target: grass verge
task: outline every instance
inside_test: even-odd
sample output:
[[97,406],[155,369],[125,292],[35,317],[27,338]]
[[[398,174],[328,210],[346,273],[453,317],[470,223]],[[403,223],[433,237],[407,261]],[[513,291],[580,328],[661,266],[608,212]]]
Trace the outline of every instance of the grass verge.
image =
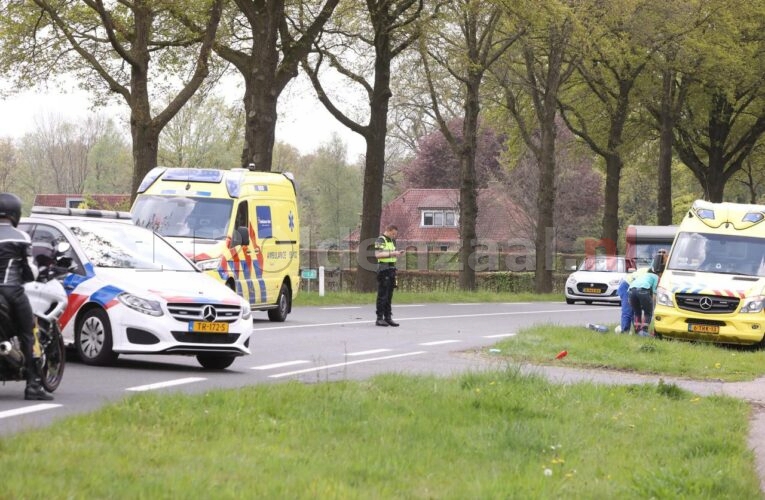
[[87,416],[72,417],[47,428],[0,440],[0,468],[3,472],[3,498],[455,498],[754,498],[760,496],[753,456],[746,443],[748,408],[744,402],[724,397],[699,398],[672,385],[604,386],[581,384],[560,386],[512,369],[448,378],[383,375],[368,380],[306,385],[293,382],[194,395],[136,395]]
[[[765,374],[765,350],[672,340],[660,340],[629,335],[617,335],[612,332],[600,333],[581,327],[568,327],[549,325],[541,325],[519,331],[516,336],[500,342],[491,348],[500,350],[499,354],[517,362],[540,364],[554,364],[591,368],[606,368],[652,374],[659,374],[709,380],[736,381],[751,380]],[[569,353],[562,360],[554,360],[556,354],[564,350]]]

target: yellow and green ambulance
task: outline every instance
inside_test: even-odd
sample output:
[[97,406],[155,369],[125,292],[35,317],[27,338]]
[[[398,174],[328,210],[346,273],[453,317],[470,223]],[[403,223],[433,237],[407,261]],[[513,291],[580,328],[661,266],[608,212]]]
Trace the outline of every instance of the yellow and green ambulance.
[[285,321],[299,288],[299,221],[294,178],[289,173],[261,172],[241,168],[223,169],[156,167],[147,174],[140,185],[131,211],[134,224],[152,229],[164,237],[192,260],[204,271],[220,280],[248,301],[254,310],[266,310],[271,321]]
[[765,316],[762,305],[765,298],[765,206],[759,205],[727,203],[714,203],[696,200],[680,224],[657,290],[655,316],[655,333],[662,336],[732,344],[764,344]]

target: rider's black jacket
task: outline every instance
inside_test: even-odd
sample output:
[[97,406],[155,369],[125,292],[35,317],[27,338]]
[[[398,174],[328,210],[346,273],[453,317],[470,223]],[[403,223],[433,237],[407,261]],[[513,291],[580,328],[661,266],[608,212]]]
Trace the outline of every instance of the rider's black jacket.
[[9,223],[0,222],[0,286],[20,286],[27,282],[34,280],[34,275],[29,263],[29,258],[31,255],[31,241],[28,234],[14,227]]

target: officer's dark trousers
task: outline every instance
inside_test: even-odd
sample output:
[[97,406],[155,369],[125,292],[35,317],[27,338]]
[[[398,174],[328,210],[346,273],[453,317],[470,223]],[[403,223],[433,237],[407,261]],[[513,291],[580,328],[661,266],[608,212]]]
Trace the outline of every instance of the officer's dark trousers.
[[25,358],[27,371],[27,381],[31,378],[39,376],[36,367],[33,355],[34,337],[33,332],[34,325],[33,314],[30,303],[23,287],[18,285],[0,286],[0,294],[7,300],[10,310],[11,318],[13,322],[12,328],[15,328],[15,332],[18,336],[21,343],[22,351]]
[[378,290],[376,304],[376,311],[377,319],[390,319],[392,316],[392,310],[391,308],[393,292],[395,283],[395,278],[396,268],[382,268],[377,271]]

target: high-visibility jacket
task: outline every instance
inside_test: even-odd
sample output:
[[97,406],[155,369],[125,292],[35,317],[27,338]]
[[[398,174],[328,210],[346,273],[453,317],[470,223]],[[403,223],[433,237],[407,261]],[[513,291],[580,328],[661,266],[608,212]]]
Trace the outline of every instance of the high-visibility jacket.
[[[395,240],[392,239],[383,234],[379,236],[375,243],[375,251],[387,251],[394,252],[396,249]],[[378,258],[378,263],[386,263],[390,265],[395,264],[397,260],[396,256],[391,255],[382,258]]]

